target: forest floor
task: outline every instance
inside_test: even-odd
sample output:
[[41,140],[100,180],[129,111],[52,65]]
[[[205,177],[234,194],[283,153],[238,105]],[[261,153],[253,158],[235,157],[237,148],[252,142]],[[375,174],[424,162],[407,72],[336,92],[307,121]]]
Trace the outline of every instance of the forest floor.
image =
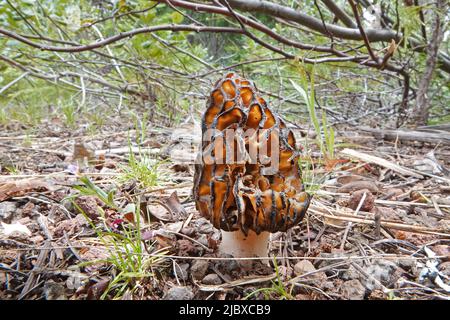
[[[450,145],[448,140],[431,143],[383,140],[366,132],[344,127],[337,129],[337,144],[346,146],[335,150],[337,160],[328,168],[319,162],[316,151],[311,153],[316,168],[308,173],[321,182],[304,221],[287,232],[271,234],[270,253],[275,257],[269,266],[255,259],[251,271],[244,271],[236,260],[217,253],[221,233],[196,211],[191,192],[194,167],[186,162],[194,153],[183,148],[183,140],[196,137],[194,126],[188,123],[175,130],[168,128],[149,128],[144,131],[112,128],[89,136],[64,128],[53,122],[47,122],[31,135],[18,127],[3,128],[0,139],[0,299],[298,299],[450,299],[450,173]],[[449,132],[440,131],[448,139]],[[297,142],[305,143],[304,137]]]

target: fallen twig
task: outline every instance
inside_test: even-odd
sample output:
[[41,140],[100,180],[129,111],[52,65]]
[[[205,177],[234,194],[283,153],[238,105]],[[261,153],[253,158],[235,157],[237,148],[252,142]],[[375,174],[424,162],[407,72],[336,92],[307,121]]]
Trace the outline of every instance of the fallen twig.
[[405,168],[385,159],[378,157],[366,154],[355,150],[346,148],[340,153],[348,156],[357,158],[363,161],[368,162],[374,163],[381,166],[397,172],[403,175],[411,176],[416,178],[423,179],[423,176],[417,173]]

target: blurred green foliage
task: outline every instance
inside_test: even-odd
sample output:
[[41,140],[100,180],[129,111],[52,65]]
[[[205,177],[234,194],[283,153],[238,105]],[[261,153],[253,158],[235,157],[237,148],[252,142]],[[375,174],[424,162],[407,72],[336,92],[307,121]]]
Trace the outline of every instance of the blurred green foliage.
[[[109,114],[120,113],[133,126],[133,116],[149,112],[149,122],[161,117],[171,123],[184,120],[187,114],[196,111],[195,118],[204,107],[205,97],[212,83],[225,71],[220,68],[241,64],[233,69],[254,80],[258,87],[269,94],[268,99],[277,111],[283,111],[286,118],[299,123],[308,119],[308,108],[291,83],[302,81],[303,77],[298,71],[299,61],[273,60],[279,56],[242,35],[161,31],[141,34],[96,50],[76,53],[62,53],[40,50],[6,37],[0,37],[0,55],[20,64],[22,69],[0,60],[0,90],[23,75],[23,77],[0,94],[0,125],[16,121],[29,128],[38,125],[45,119],[58,118],[69,128],[73,129],[86,122],[98,128],[104,125],[100,119]],[[27,35],[31,41],[57,46],[67,46],[71,43],[83,45],[133,29],[164,24],[190,24],[195,21],[211,26],[239,26],[232,18],[214,14],[176,11],[165,5],[146,0],[114,0],[110,1],[90,0],[0,0],[0,27],[22,35]],[[392,105],[393,111],[401,100],[401,85],[399,78],[348,62],[319,64],[314,67],[315,79],[316,107],[331,110],[348,117],[357,110],[364,112],[382,105]],[[312,44],[329,44],[329,38],[301,29],[289,28],[281,22],[262,14],[254,14],[254,18],[285,37]],[[402,1],[381,1],[382,5],[397,13],[401,21],[395,25],[407,38],[420,33],[420,21],[418,17],[418,7],[404,5]],[[431,87],[432,111],[431,123],[439,123],[448,112],[446,102],[449,97],[448,75],[438,71]],[[395,56],[411,63],[411,87],[417,85],[424,67],[425,53],[414,52],[402,46]],[[316,17],[322,16],[327,21],[333,21],[333,16],[321,3],[321,1],[275,1]],[[311,57],[313,53],[283,48],[299,57]],[[252,30],[253,34],[266,41],[270,41],[265,34]],[[131,94],[122,88],[131,88],[146,95]],[[342,49],[348,45],[336,41],[335,45]],[[373,45],[382,52],[384,43]],[[60,42],[45,42],[46,38],[55,39]],[[110,87],[92,80],[103,80]],[[242,64],[242,62],[262,60],[266,61]],[[125,109],[135,111],[121,113]],[[333,113],[329,119],[333,124]],[[346,1],[338,1],[341,6]]]

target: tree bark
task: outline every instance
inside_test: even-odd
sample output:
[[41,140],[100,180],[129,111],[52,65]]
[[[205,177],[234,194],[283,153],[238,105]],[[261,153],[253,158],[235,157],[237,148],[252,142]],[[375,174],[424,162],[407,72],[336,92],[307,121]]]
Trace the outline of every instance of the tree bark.
[[431,39],[426,51],[427,53],[426,66],[421,78],[417,91],[416,103],[414,108],[412,108],[412,113],[409,117],[409,123],[413,124],[415,127],[427,124],[429,116],[430,102],[428,98],[428,93],[438,59],[439,48],[443,40],[445,26],[445,18],[440,15],[445,14],[446,5],[445,0],[436,0],[436,7],[434,11],[433,29]]
[[[310,29],[318,32],[326,36],[330,34],[334,37],[351,40],[363,40],[363,37],[358,28],[346,27],[342,27],[334,24],[324,23],[319,19],[313,17],[294,9],[268,1],[260,0],[227,0],[231,7],[247,12],[255,13],[256,12],[263,13],[273,17],[276,17],[298,23]],[[377,42],[379,41],[390,42],[393,38],[398,44],[403,36],[402,34],[390,29],[366,29],[366,34],[369,42]],[[450,60],[445,54],[439,53],[440,68],[450,74]],[[422,49],[419,42],[411,38],[409,41],[411,47],[416,51],[421,51]],[[331,9],[335,14],[337,13]]]
[[356,24],[350,16],[342,9],[336,4],[334,0],[322,0],[322,1],[327,7],[331,12],[333,12],[338,19],[341,20],[344,25],[350,28],[357,28]]
[[[267,1],[255,0],[228,0],[228,3],[234,8],[249,12],[257,12],[267,14],[276,17],[296,22],[313,30],[321,33],[327,36],[329,32],[335,37],[352,40],[363,40],[363,37],[358,28],[349,28],[327,23],[324,24],[321,20],[291,8]],[[398,35],[395,31],[387,29],[368,29],[365,31],[370,42],[385,41],[390,41],[394,38],[398,43],[399,39]]]

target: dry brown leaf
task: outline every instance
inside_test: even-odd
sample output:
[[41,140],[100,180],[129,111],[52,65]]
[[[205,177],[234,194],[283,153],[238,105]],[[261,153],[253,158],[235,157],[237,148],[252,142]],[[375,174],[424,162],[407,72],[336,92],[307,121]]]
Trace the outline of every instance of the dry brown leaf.
[[170,214],[167,209],[163,206],[159,204],[149,204],[147,207],[147,212],[149,213],[150,217],[149,217],[151,222],[158,221],[169,222],[173,221],[173,220]]
[[177,191],[174,191],[166,201],[166,205],[168,206],[171,211],[172,214],[178,217],[188,216],[187,215],[187,213],[185,209],[181,204],[177,194]]
[[340,193],[348,193],[353,192],[364,189],[368,189],[371,193],[375,194],[379,192],[379,190],[377,186],[374,182],[370,181],[364,181],[360,180],[362,181],[356,181],[350,182],[340,187],[337,192]]
[[341,164],[349,162],[349,160],[347,159],[326,159],[325,162],[325,170],[328,171],[332,171],[337,164]]
[[351,174],[350,175],[346,175],[340,176],[336,178],[337,183],[344,185],[355,181],[368,181],[369,179],[363,176]]
[[335,219],[331,217],[329,217],[328,216],[324,218],[324,223],[333,227],[340,228],[344,228],[349,223],[347,222],[339,219]]
[[74,201],[78,208],[91,219],[93,220],[97,220],[100,216],[100,212],[98,206],[97,200],[95,197],[91,196],[78,196]]
[[188,164],[182,163],[177,163],[173,165],[170,168],[176,172],[186,172],[190,173],[190,168]]
[[99,300],[101,296],[105,291],[107,289],[110,282],[110,279],[106,278],[108,279],[103,279],[89,287],[87,294],[87,299],[90,300]]
[[428,200],[421,192],[413,190],[413,191],[410,192],[410,199],[415,202],[422,203],[428,203]]
[[36,179],[32,178],[34,179],[30,179],[15,181],[8,181],[0,184],[0,202],[4,201],[13,197],[20,197],[32,192],[37,192],[50,191],[54,189],[50,184],[40,179]]
[[73,155],[73,160],[79,160],[84,161],[85,159],[90,160],[94,159],[95,158],[94,153],[94,151],[89,149],[88,148],[85,144],[81,143],[76,143],[74,144]]
[[360,211],[369,212],[371,212],[374,207],[375,199],[375,198],[369,189],[362,189],[352,193],[347,206],[355,210],[356,210],[360,203],[364,194],[366,194],[366,196],[360,208]]

